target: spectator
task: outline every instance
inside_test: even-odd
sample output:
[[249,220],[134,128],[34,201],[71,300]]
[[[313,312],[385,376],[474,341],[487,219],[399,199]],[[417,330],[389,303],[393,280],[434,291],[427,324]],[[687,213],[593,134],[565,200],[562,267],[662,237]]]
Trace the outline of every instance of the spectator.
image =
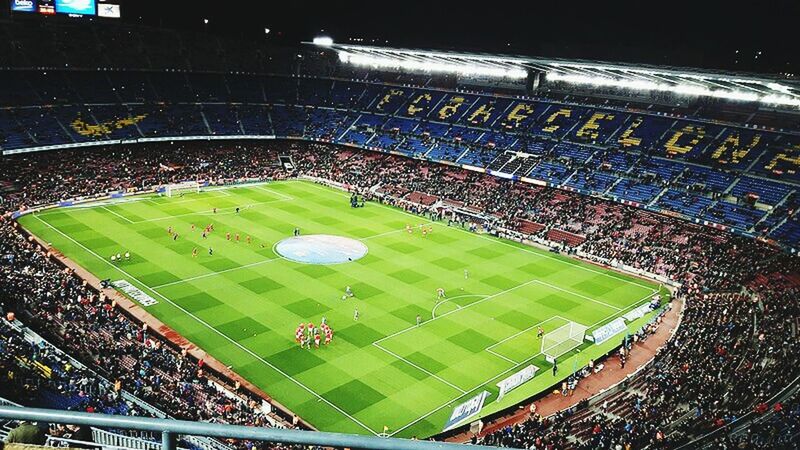
[[5,444],[19,444],[44,445],[46,441],[46,436],[44,432],[37,424],[25,421],[21,421],[17,427],[11,430],[5,440]]

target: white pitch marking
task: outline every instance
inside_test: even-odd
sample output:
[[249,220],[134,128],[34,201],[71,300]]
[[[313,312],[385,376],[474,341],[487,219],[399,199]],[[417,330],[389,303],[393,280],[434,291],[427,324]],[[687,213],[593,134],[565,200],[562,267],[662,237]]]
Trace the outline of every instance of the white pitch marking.
[[569,322],[569,320],[563,317],[555,315],[545,320],[531,326],[508,337],[504,338],[504,339],[493,344],[487,348],[487,350],[492,349],[497,346],[529,331],[537,327],[554,319],[560,319]]
[[222,270],[182,279],[179,280],[150,287],[150,289],[158,289],[179,284],[209,277],[237,270],[262,265],[281,259],[277,257],[256,262]]
[[[358,239],[362,241],[380,237],[393,234],[404,231],[407,231],[404,229],[401,229],[397,230],[393,230],[366,237]],[[433,224],[431,223],[426,223],[422,225],[425,226]]]
[[520,364],[520,363],[507,357],[506,357],[487,348],[485,351],[495,356],[505,360],[515,365],[515,366]]
[[617,311],[621,311],[623,309],[592,298],[576,292],[574,292],[540,280],[537,280],[537,283],[547,286],[555,290],[561,291],[580,298],[593,302],[600,304],[609,308]]
[[[445,304],[446,302],[461,298],[478,297],[487,297],[490,295],[476,294],[465,294],[450,298],[446,298],[443,301],[436,303],[432,311],[432,319],[436,319],[435,313],[437,308],[441,305]],[[458,310],[462,308],[462,306],[454,302]]]
[[124,216],[110,209],[106,206],[102,206],[102,209],[126,221],[131,224],[135,223],[135,222]]
[[[520,288],[537,281],[538,280],[530,280],[519,285],[488,296],[480,300],[474,302],[461,309],[465,309],[484,302],[491,299],[504,294]],[[389,335],[374,342],[378,343],[401,334],[413,329],[417,328],[417,326],[412,326]],[[422,323],[420,326],[424,326],[437,320],[459,311],[460,309],[449,311],[428,321]]]
[[441,382],[462,393],[463,394],[468,393],[461,388],[455,385],[433,373],[427,370],[397,354],[383,347],[379,344],[373,341],[373,345],[394,357],[425,373]]
[[[192,277],[182,279],[160,285],[150,287],[152,290],[184,283],[217,275],[242,269],[261,265],[283,259],[290,261],[292,261],[280,255],[276,257],[231,268],[219,271],[211,272]],[[399,229],[359,239],[361,241],[406,231],[403,229]],[[272,246],[273,252],[278,253],[275,249],[276,244]],[[280,202],[285,200],[276,200]]]
[[[180,217],[191,216],[217,216],[234,214],[236,207],[228,207],[226,208],[218,208],[216,213],[209,211],[202,211],[179,214],[172,215],[161,217],[140,220],[132,223],[146,223],[167,220]],[[273,200],[246,204],[243,206],[249,207],[282,202],[289,201],[286,199]]]
[[[255,188],[260,190],[274,194],[279,196],[283,199],[286,200],[294,200],[294,197],[288,195],[259,185],[258,184]],[[247,186],[242,186],[245,187]]]

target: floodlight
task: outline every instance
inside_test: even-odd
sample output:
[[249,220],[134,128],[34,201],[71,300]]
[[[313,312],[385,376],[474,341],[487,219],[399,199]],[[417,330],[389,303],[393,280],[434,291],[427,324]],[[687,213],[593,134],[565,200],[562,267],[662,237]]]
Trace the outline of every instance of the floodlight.
[[327,36],[318,36],[313,39],[313,44],[320,46],[329,46],[333,45],[334,42],[332,38]]

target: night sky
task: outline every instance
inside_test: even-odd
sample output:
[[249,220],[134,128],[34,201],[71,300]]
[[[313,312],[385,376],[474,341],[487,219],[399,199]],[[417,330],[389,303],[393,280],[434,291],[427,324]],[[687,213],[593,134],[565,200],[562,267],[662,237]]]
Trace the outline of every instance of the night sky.
[[[800,73],[800,0],[769,0],[762,2],[745,2],[706,0],[682,1],[548,1],[534,0],[502,1],[486,0],[478,7],[472,1],[410,0],[391,1],[307,0],[119,0],[123,5],[123,20],[173,28],[185,28],[238,37],[264,39],[264,27],[270,28],[269,40],[277,44],[292,45],[324,32],[339,42],[347,42],[349,38],[364,38],[366,43],[406,47],[480,51],[538,56],[574,58],[727,69],[740,71]],[[203,18],[209,18],[209,25],[203,26]]]

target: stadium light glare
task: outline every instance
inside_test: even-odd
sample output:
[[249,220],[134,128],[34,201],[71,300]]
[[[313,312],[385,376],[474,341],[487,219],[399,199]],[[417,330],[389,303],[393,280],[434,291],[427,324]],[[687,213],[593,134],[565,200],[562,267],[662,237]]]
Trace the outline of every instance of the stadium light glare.
[[770,89],[779,91],[784,93],[784,95],[773,94],[769,95],[761,95],[755,92],[748,92],[741,90],[710,89],[702,86],[685,83],[670,84],[666,83],[660,83],[644,80],[631,80],[611,77],[570,74],[562,74],[550,72],[545,75],[547,81],[556,81],[575,84],[582,84],[599,87],[612,87],[642,91],[650,91],[669,92],[680,95],[719,98],[740,101],[759,102],[769,104],[800,107],[800,98],[785,94],[790,92],[787,87],[773,83],[766,85]]
[[780,95],[775,94],[771,95],[762,97],[762,102],[768,104],[781,105],[792,106],[800,108],[800,98],[784,95]]
[[470,64],[460,64],[437,62],[429,59],[413,60],[372,56],[339,51],[339,58],[342,63],[379,69],[403,70],[430,73],[449,73],[467,76],[483,76],[513,79],[523,79],[527,77],[527,72],[520,68],[508,68]]
[[767,87],[773,90],[781,92],[787,94],[791,92],[789,87],[778,83],[772,82],[765,85],[767,86]]
[[312,42],[313,42],[314,45],[323,46],[332,46],[334,42],[332,38],[327,36],[319,36],[314,38]]

